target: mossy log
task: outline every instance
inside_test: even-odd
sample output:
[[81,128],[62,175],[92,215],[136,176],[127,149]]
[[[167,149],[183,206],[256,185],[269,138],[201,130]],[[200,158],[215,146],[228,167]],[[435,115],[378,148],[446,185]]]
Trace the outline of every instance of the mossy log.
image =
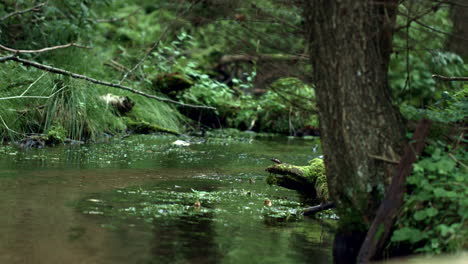
[[191,87],[194,83],[190,78],[182,74],[175,72],[177,73],[170,73],[162,75],[157,76],[156,78],[152,80],[153,85],[156,90],[162,93],[167,95],[172,98],[175,98],[177,94]]
[[266,171],[272,173],[267,179],[267,184],[273,184],[290,189],[295,190],[306,196],[307,198],[324,202],[329,200],[328,188],[326,180],[325,169],[323,159],[318,158],[311,160],[307,166],[299,166],[283,163],[277,160],[272,160],[277,163],[267,168]]

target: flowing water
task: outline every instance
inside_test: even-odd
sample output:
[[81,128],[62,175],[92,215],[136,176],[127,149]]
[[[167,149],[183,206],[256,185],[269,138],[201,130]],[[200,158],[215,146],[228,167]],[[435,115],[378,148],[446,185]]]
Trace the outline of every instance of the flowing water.
[[[275,157],[285,162],[301,165],[321,154],[316,141],[296,139],[211,138],[204,140],[194,138],[191,145],[177,147],[171,144],[178,138],[170,136],[136,136],[113,142],[78,146],[64,146],[51,148],[22,150],[12,146],[0,147],[0,263],[67,263],[297,263],[331,263],[331,234],[329,222],[301,217],[296,211],[304,206],[295,192],[266,184],[264,168],[272,164],[270,158]],[[263,206],[266,198],[273,202],[272,207]],[[194,205],[199,200],[201,207]]]

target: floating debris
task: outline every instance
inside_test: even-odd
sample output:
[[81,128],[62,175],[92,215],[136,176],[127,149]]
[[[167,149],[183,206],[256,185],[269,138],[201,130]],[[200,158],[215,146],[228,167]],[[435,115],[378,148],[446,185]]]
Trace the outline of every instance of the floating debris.
[[173,142],[172,145],[179,146],[190,146],[190,143],[186,141],[182,140],[177,140]]

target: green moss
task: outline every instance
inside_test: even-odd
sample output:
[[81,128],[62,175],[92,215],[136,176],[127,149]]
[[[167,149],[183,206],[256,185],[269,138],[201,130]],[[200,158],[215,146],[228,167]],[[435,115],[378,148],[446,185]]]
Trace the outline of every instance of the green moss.
[[57,126],[53,125],[55,126],[50,127],[49,131],[47,132],[47,136],[45,140],[47,145],[53,145],[60,144],[64,143],[64,142],[66,138],[66,131],[64,127],[62,126]]
[[309,177],[311,177],[315,179],[315,188],[317,192],[317,196],[323,200],[329,200],[329,192],[328,188],[326,175],[324,162],[323,159],[315,158],[309,162]]
[[195,83],[187,77],[179,73],[170,73],[168,74],[160,75],[152,82],[154,87],[161,92],[165,94],[174,95],[181,91],[182,91],[191,87],[191,86]]
[[158,132],[169,133],[169,134],[180,135],[180,133],[174,130],[165,128],[148,122],[143,120],[136,120],[126,117],[123,118],[123,119],[127,127],[127,129],[132,131],[133,132],[141,134],[146,134]]
[[[329,201],[329,194],[324,164],[323,160],[319,158],[315,158],[309,162],[309,165],[305,166],[298,166],[287,164],[277,164],[266,170],[275,173],[267,177],[267,183],[271,185],[272,184],[294,189],[299,191],[315,194],[317,199],[324,201]],[[314,188],[316,192],[309,192],[303,188]],[[277,177],[276,173],[282,175]]]

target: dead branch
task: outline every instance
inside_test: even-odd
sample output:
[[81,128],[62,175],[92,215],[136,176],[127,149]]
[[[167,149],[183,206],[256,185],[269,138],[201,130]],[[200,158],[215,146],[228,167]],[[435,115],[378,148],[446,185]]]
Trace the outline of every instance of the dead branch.
[[55,46],[49,47],[44,48],[36,50],[20,50],[14,49],[4,46],[0,44],[0,49],[15,53],[38,53],[45,52],[58,49],[67,48],[72,46],[80,48],[90,49],[92,47],[89,47],[81,45],[74,43],[70,43],[68,44]]
[[433,73],[432,78],[437,79],[439,79],[445,81],[468,81],[468,77],[450,77],[434,74]]
[[41,3],[39,4],[34,6],[30,8],[13,12],[6,15],[0,18],[0,21],[7,19],[7,18],[23,14],[24,13],[30,12],[33,11],[37,11],[42,7],[48,3]]
[[303,214],[305,216],[309,216],[314,214],[328,209],[335,208],[335,204],[332,202],[325,202],[327,203],[322,203],[319,205],[314,206],[304,209]]
[[9,55],[4,57],[0,57],[0,63],[11,60],[16,56],[13,54],[11,55]]
[[309,60],[308,56],[301,56],[285,54],[260,54],[256,55],[223,55],[219,61],[219,65],[241,62],[266,61],[285,60],[299,61],[300,60]]
[[197,108],[202,109],[210,109],[215,110],[216,108],[208,106],[187,104],[149,94],[143,92],[129,87],[104,81],[98,80],[93,78],[68,71],[58,68],[23,59],[18,57],[14,55],[8,55],[10,56],[0,57],[0,62],[11,61],[15,61],[23,64],[24,65],[33,67],[41,70],[50,72],[71,77],[77,79],[81,79],[96,84],[120,89],[149,98],[168,103],[179,105],[185,107]]

